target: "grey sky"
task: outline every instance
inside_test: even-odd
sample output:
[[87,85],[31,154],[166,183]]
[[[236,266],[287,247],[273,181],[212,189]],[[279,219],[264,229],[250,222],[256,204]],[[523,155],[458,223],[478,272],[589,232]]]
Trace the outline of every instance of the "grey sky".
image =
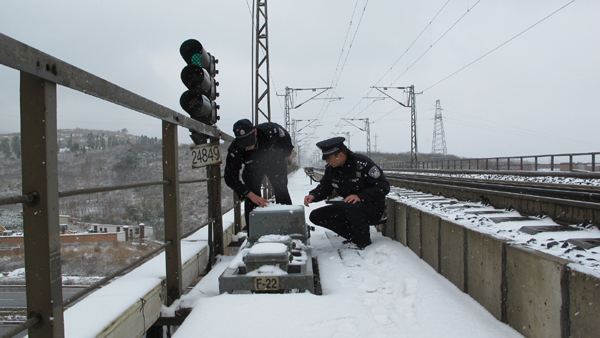
[[[350,131],[352,149],[366,151],[366,133],[344,122],[340,118],[370,118],[372,150],[388,152],[410,152],[410,110],[388,99],[375,101],[363,97],[381,96],[370,86],[414,86],[417,93],[417,111],[418,151],[424,153],[431,152],[435,101],[441,100],[448,153],[466,157],[486,157],[598,151],[600,144],[598,133],[600,98],[600,43],[600,1],[532,0],[528,1],[452,0],[405,1],[391,0],[310,0],[272,1],[268,2],[272,118],[283,125],[284,97],[284,87],[299,88],[336,86],[327,95],[344,98],[340,101],[313,100],[292,111],[292,119],[319,119],[318,128],[304,128],[315,135],[302,141],[310,150],[319,139]],[[0,32],[181,113],[179,97],[185,89],[178,76],[185,63],[179,55],[179,45],[188,38],[198,39],[219,61],[220,122],[216,125],[231,135],[231,125],[240,118],[251,118],[251,0],[189,1],[80,1],[56,0],[51,2],[3,0],[0,12]],[[59,88],[59,128],[129,129],[131,133],[160,137],[160,123],[83,94]],[[0,132],[19,131],[18,98],[18,71],[0,66]],[[406,98],[400,90],[387,90],[390,95],[404,102]],[[495,51],[450,77],[445,78],[500,46]],[[312,96],[308,92],[298,92],[297,103]],[[186,130],[180,129],[181,141],[189,144]],[[567,4],[565,8],[528,30],[533,25]]]

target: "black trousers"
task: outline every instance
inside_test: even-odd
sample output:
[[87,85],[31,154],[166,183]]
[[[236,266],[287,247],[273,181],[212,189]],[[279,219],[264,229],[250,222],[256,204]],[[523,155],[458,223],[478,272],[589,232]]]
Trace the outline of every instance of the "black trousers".
[[[292,203],[287,186],[288,182],[287,173],[287,165],[282,157],[282,161],[274,161],[258,168],[254,166],[250,168],[245,168],[242,174],[242,179],[249,190],[258,196],[261,196],[261,189],[263,177],[266,175],[271,183],[274,191],[275,199],[277,204],[291,205]],[[257,207],[249,198],[245,198],[245,218],[248,231],[250,226],[249,219],[250,212]]]
[[355,204],[342,202],[337,203],[313,210],[309,217],[310,221],[315,224],[331,230],[340,236],[345,238],[357,244],[370,244],[369,224],[379,220],[386,209],[369,204],[359,202]]

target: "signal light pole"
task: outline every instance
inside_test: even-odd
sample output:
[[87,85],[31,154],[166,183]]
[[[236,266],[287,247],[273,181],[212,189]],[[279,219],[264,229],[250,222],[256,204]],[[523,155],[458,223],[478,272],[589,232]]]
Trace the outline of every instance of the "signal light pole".
[[[214,76],[219,73],[215,66],[218,62],[215,57],[208,53],[200,42],[194,39],[189,39],[182,43],[180,47],[180,54],[187,64],[183,69],[181,73],[181,79],[188,90],[183,93],[180,98],[180,106],[194,119],[205,124],[212,125],[216,123],[219,119],[216,111],[220,108],[214,101],[219,95],[215,88],[220,84],[214,80]],[[195,144],[203,143],[201,139],[195,132],[192,132],[191,137]]]

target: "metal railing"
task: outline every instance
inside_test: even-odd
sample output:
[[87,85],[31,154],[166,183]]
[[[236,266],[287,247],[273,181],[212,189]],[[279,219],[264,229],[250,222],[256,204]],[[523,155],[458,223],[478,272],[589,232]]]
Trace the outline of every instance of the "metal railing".
[[600,165],[595,158],[600,152],[589,152],[587,153],[553,154],[547,155],[516,156],[508,157],[476,158],[438,160],[422,161],[418,162],[416,168],[412,167],[410,162],[390,162],[388,161],[380,163],[382,169],[425,169],[448,170],[493,170],[498,171],[502,170],[511,171],[559,171],[582,172],[600,172]]
[[[179,184],[206,182],[208,193],[208,222],[195,230],[209,225],[210,265],[214,260],[214,255],[224,253],[223,243],[221,197],[221,178],[219,165],[207,166],[207,179],[180,182],[178,175],[178,142],[177,127],[181,126],[200,135],[207,143],[221,139],[229,141],[234,139],[215,127],[203,124],[120,87],[0,33],[0,64],[20,71],[22,162],[22,190],[24,194],[0,198],[0,205],[23,203],[23,213],[27,306],[28,319],[2,337],[11,337],[26,329],[31,338],[64,337],[63,309],[65,305],[70,304],[119,275],[141,264],[162,251],[166,251],[166,306],[170,305],[184,293],[180,278],[182,269],[180,243],[183,237],[180,231],[180,213]],[[162,120],[162,140],[163,180],[108,187],[96,187],[62,192],[58,192],[57,127],[57,85],[67,87],[157,119]],[[77,195],[153,186],[163,185],[165,244],[126,267],[110,275],[63,302],[60,256],[59,217],[59,198]],[[234,203],[236,210],[236,222],[240,222],[240,203]]]

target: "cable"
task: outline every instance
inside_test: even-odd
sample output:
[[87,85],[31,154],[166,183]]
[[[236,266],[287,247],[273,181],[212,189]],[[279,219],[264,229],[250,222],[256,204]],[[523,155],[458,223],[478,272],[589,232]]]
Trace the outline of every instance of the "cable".
[[468,14],[470,13],[470,11],[482,0],[478,0],[471,8],[468,8],[466,12],[447,30],[432,44],[430,46],[427,50],[423,53],[399,76],[390,84],[392,85],[395,83],[409,70],[428,52],[451,30]]
[[[430,28],[432,24],[439,15],[451,0],[448,0],[438,11],[430,21],[423,29],[413,41],[406,49],[405,51],[393,64],[381,77],[375,84],[375,86],[380,83],[383,79],[393,68],[412,47],[418,40],[427,29],[429,26]],[[350,109],[342,118],[347,116],[365,99],[363,98],[368,96],[372,91],[370,88],[364,96],[357,102],[355,106]],[[359,116],[363,112],[375,102],[373,100],[370,104],[354,116],[355,117]]]
[[[328,100],[326,100],[322,106],[317,118],[318,123],[329,107],[330,101],[329,99],[334,95],[337,84],[338,84],[344,69],[354,41],[358,32],[368,4],[370,0],[367,0],[363,8],[360,18],[349,46],[341,68],[337,74],[337,67],[335,73],[330,86],[333,89],[328,96]],[[347,37],[350,30],[352,23],[352,18],[350,24],[344,43],[347,41]],[[358,0],[356,2],[352,17],[354,17],[355,10],[358,3]],[[343,54],[343,47],[340,55],[340,59],[338,61],[338,67],[339,65],[339,61]],[[337,81],[336,78],[336,73],[337,75]]]
[[427,29],[427,28],[431,26],[433,22],[446,6],[450,1],[451,0],[448,0],[424,28],[413,41],[407,48],[405,51],[382,76],[375,84],[375,86],[381,82],[381,81],[393,68],[402,58],[416,42]]
[[532,25],[503,43],[476,59],[465,66],[456,71],[439,81],[428,87],[423,90],[423,92],[431,88],[453,76],[463,70],[477,62],[513,40],[531,29],[563,9],[571,4],[576,0],[573,0],[568,3],[550,14]]

